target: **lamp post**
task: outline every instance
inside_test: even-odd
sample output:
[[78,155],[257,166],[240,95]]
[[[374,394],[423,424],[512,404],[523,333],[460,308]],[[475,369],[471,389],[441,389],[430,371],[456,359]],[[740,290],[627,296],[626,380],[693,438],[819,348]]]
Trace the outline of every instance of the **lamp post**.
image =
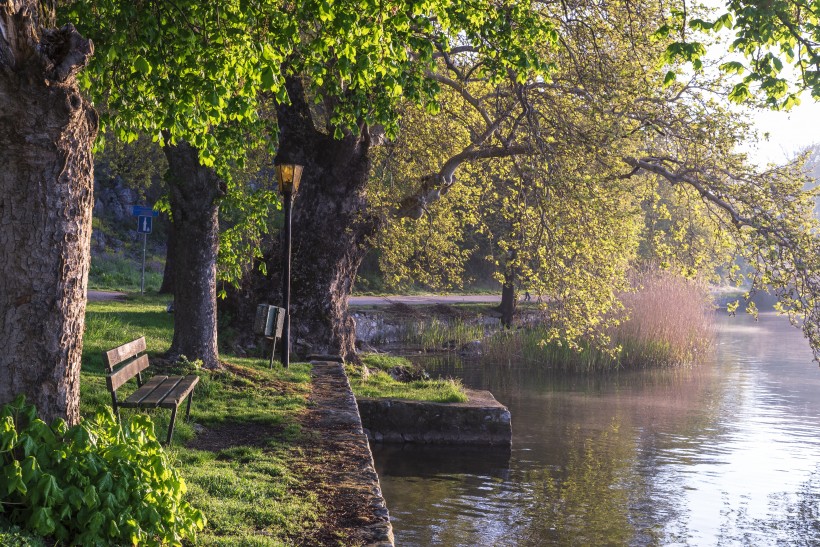
[[283,273],[282,292],[285,314],[282,332],[282,363],[284,368],[289,368],[290,336],[290,274],[291,252],[291,212],[293,195],[297,192],[304,166],[291,164],[280,164],[275,166],[278,182],[279,191],[284,199],[284,224]]

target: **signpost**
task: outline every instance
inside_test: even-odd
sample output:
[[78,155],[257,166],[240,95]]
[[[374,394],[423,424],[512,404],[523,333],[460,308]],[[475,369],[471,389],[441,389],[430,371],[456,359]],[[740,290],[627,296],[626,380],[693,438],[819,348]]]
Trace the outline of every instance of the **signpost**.
[[152,232],[152,224],[153,218],[158,216],[158,212],[151,207],[139,206],[132,206],[132,216],[138,217],[137,228],[137,232],[143,234],[143,250],[141,276],[141,295],[144,294],[145,265],[146,259],[147,235]]

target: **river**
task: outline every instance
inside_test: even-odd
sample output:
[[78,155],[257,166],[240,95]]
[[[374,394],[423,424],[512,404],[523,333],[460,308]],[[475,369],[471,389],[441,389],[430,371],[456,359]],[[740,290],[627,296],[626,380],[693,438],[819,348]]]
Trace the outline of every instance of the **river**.
[[636,545],[820,545],[820,372],[800,331],[773,314],[761,314],[759,323],[747,316],[730,317],[719,316],[714,357],[702,365],[679,370],[638,371],[599,377],[556,377],[533,365],[438,359],[425,363],[433,373],[460,377],[468,387],[489,390],[512,411],[513,448],[505,450],[373,445],[374,458],[390,513],[398,546]]

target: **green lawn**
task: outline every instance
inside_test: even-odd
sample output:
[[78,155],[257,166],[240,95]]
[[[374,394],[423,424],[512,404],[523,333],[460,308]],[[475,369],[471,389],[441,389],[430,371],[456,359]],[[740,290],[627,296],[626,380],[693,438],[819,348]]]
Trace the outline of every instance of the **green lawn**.
[[[279,367],[269,368],[267,359],[240,358],[223,354],[222,359],[231,365],[220,371],[197,370],[192,366],[178,372],[194,372],[201,377],[195,392],[190,423],[184,423],[184,413],[179,414],[170,457],[185,478],[191,503],[205,513],[209,523],[196,543],[204,545],[276,545],[289,544],[310,534],[320,516],[316,495],[306,487],[307,479],[295,464],[304,458],[298,442],[301,434],[296,418],[305,407],[310,387],[309,364],[294,364],[286,371]],[[145,335],[149,354],[156,356],[169,347],[172,334],[173,316],[165,312],[167,298],[134,296],[125,301],[88,302],[81,382],[81,412],[86,416],[112,403],[106,387],[102,352]],[[158,436],[164,438],[170,412],[165,409],[150,413],[155,422]],[[215,440],[208,450],[186,447],[186,442],[197,447],[203,438]],[[126,394],[137,386],[125,385],[117,392]],[[197,437],[193,424],[204,429]]]
[[394,379],[386,372],[396,366],[412,368],[411,364],[407,359],[383,354],[372,354],[363,357],[364,362],[368,367],[370,372],[365,378],[359,369],[350,366],[346,369],[354,394],[359,397],[404,399],[437,402],[467,402],[467,396],[460,381],[451,379],[431,380],[421,380],[403,383]]

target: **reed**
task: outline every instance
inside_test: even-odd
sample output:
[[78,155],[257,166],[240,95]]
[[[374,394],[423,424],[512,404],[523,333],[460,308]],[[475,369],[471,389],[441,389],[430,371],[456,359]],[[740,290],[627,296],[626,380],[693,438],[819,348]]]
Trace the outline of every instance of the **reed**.
[[543,344],[547,329],[542,325],[496,333],[484,342],[484,355],[488,359],[504,363],[528,363],[544,365],[556,370],[581,373],[612,370],[678,366],[697,363],[708,354],[713,342],[713,308],[707,288],[702,284],[682,278],[661,270],[648,270],[633,275],[632,283],[635,289],[620,296],[624,309],[622,320],[607,331],[612,343],[608,348],[597,348],[582,339],[579,350],[571,349],[568,344],[559,342]]
[[459,319],[450,320],[433,317],[434,318],[408,320],[401,323],[387,333],[370,338],[370,343],[377,345],[396,344],[404,347],[425,351],[436,351],[458,349],[466,343],[475,340],[483,338],[485,334],[484,327],[479,324],[471,324]]

